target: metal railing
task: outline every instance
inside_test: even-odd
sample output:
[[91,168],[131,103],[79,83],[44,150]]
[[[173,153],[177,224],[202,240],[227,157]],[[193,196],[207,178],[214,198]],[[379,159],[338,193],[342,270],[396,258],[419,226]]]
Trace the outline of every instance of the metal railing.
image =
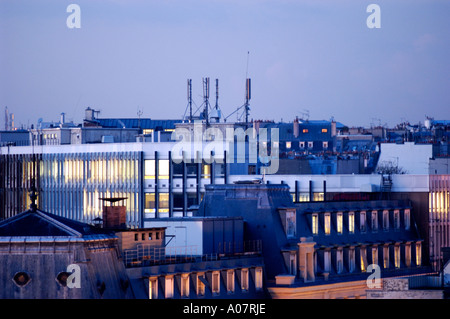
[[244,242],[236,243],[227,242],[219,243],[213,253],[205,254],[199,253],[198,246],[194,245],[188,246],[172,246],[165,247],[141,244],[138,244],[135,249],[128,249],[123,252],[125,267],[137,267],[168,264],[218,260],[222,258],[237,258],[250,255],[260,254],[262,250],[262,244],[261,240],[253,240]]

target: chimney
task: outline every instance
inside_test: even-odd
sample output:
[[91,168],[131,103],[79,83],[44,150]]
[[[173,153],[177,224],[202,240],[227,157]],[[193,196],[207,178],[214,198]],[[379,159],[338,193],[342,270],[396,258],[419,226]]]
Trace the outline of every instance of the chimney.
[[[100,198],[103,202],[103,228],[118,229],[122,229],[126,228],[126,208],[123,204],[114,206],[114,203],[117,203],[126,199],[126,197],[122,197],[118,198]],[[109,202],[109,205],[105,205],[105,202]]]
[[299,135],[299,123],[298,118],[297,116],[293,123],[293,134],[296,139]]
[[331,137],[337,136],[336,135],[336,123],[337,122],[333,121],[331,123]]

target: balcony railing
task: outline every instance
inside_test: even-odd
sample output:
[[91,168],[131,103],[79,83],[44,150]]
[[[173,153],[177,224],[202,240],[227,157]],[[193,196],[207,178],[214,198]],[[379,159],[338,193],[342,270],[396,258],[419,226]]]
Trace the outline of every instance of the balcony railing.
[[135,249],[131,249],[125,250],[123,254],[125,266],[128,267],[138,267],[179,263],[187,263],[205,261],[213,261],[222,259],[237,258],[254,255],[259,255],[262,250],[262,244],[261,240],[253,240],[239,243],[219,243],[215,252],[208,254],[201,254],[199,247],[195,245],[189,246],[164,247],[142,244],[138,244]]

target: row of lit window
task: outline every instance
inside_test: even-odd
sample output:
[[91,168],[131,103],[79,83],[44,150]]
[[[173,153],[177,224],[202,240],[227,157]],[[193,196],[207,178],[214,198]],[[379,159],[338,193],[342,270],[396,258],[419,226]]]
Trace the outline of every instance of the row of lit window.
[[[371,257],[370,255],[371,264],[379,265],[381,267],[385,269],[390,269],[390,245],[382,245],[382,264],[379,264],[379,246],[374,246],[370,248]],[[336,272],[341,274],[344,270],[344,251],[341,249],[337,249],[335,257]],[[401,245],[393,245],[393,265],[396,269],[401,267]],[[352,272],[356,271],[356,259],[355,248],[348,249],[348,271]],[[367,251],[366,249],[360,249],[360,260],[359,265],[361,272],[366,272],[369,264],[368,260]],[[332,255],[330,250],[325,250],[323,257],[323,272],[331,272],[331,257]],[[411,248],[411,244],[405,244],[404,261],[406,267],[412,267]],[[421,245],[422,244],[418,243],[415,246],[415,266],[420,267],[422,262]]]
[[450,208],[450,192],[446,191],[434,191],[429,193],[429,203],[430,211],[433,213],[437,213],[441,215],[436,217],[438,218],[447,219]]
[[[213,296],[217,296],[220,294],[221,280],[220,271],[213,271],[209,274],[211,277],[211,283],[208,283],[207,274],[203,272],[196,273],[191,276],[187,273],[179,275],[180,277],[180,296],[183,298],[190,298],[190,283],[191,279],[195,280],[195,292],[198,297],[205,296],[206,287],[210,287]],[[249,281],[250,269],[246,268],[236,270],[230,269],[226,270],[226,277],[225,281],[226,291],[229,295],[235,293],[235,285],[236,279],[235,272],[240,271],[239,281],[240,287],[242,292],[248,292],[250,288],[249,285]],[[169,299],[174,297],[175,281],[175,275],[167,275],[163,277],[164,293],[164,298]],[[149,299],[159,299],[159,290],[158,277],[149,277]],[[258,291],[262,290],[263,284],[262,267],[255,267],[254,278],[255,290]]]
[[137,160],[101,159],[94,159],[87,161],[80,159],[66,159],[62,161],[52,160],[47,160],[41,161],[41,172],[44,182],[46,178],[51,178],[56,181],[63,177],[65,182],[77,182],[82,181],[86,178],[87,182],[104,182],[108,181],[113,182],[122,182],[134,180],[138,173],[138,167]]
[[[314,147],[314,142],[310,141],[306,142],[304,141],[300,141],[299,144],[299,148],[300,148],[304,149],[306,145],[308,149],[310,149]],[[323,149],[327,149],[329,144],[328,145],[328,141],[322,141],[322,147]],[[288,141],[284,143],[286,143],[286,148],[289,149],[292,147],[292,143],[294,142]]]
[[[340,212],[335,214],[336,230],[337,234],[343,234],[344,226],[344,213]],[[359,232],[367,232],[367,212],[362,210],[359,214]],[[324,213],[323,224],[324,233],[327,235],[331,235],[331,213]],[[347,218],[348,232],[351,234],[355,232],[355,212],[347,212]],[[372,231],[378,231],[379,227],[378,218],[378,211],[373,210],[370,214],[371,228]],[[382,230],[388,231],[390,226],[389,215],[389,210],[382,210]],[[317,235],[319,232],[319,214],[312,214],[312,231],[313,235]],[[400,210],[393,210],[393,223],[394,229],[400,229],[401,224],[400,221]],[[410,227],[410,210],[405,208],[403,217],[404,223],[404,227],[407,231]]]

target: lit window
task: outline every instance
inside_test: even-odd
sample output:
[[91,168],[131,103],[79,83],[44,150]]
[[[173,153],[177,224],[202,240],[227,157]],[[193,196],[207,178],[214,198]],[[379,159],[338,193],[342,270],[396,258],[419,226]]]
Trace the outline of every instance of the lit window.
[[387,245],[383,247],[383,266],[386,270],[387,269],[389,268],[389,245],[388,247]]
[[312,217],[312,231],[314,235],[317,235],[318,233],[318,216],[317,214],[313,214]]
[[353,212],[349,212],[348,215],[348,223],[349,233],[354,233],[354,214]]
[[145,160],[144,163],[144,169],[145,179],[154,179],[155,177],[155,160]]
[[209,164],[202,164],[202,177],[205,178],[209,178],[211,175],[211,165]]
[[248,269],[242,269],[241,272],[241,290],[244,291],[248,291],[249,287],[249,273]]
[[325,234],[328,235],[330,234],[331,222],[331,218],[329,213],[326,213],[324,216],[324,226]]
[[291,142],[286,142],[286,149],[290,149],[291,147]]
[[308,133],[308,129],[303,129],[302,132],[304,133]]
[[376,247],[372,247],[372,264],[377,264],[378,266],[378,248],[375,246]]
[[161,212],[168,212],[169,210],[169,194],[167,193],[159,193],[159,206],[158,211]]
[[361,272],[365,272],[367,267],[367,252],[364,246],[360,250],[360,266]]
[[220,275],[219,271],[214,271],[212,274],[212,292],[214,295],[218,295],[220,292]]
[[322,145],[323,149],[328,149],[328,143],[329,142],[325,141],[321,143],[323,144]]
[[159,160],[158,173],[158,178],[161,179],[168,179],[169,177],[169,160]]
[[171,276],[166,276],[165,279],[165,298],[168,299],[173,297],[174,291],[174,278],[171,274]]
[[262,290],[263,286],[263,278],[262,273],[263,275],[262,269],[261,267],[257,267],[256,269],[255,267],[255,288],[257,291]]
[[201,273],[197,275],[197,295],[200,296],[204,296],[205,294],[205,290],[204,275],[205,274]]
[[155,212],[155,193],[145,193],[145,201],[144,212]]
[[326,133],[329,131],[325,128],[322,128],[321,131],[322,133]]
[[419,267],[421,266],[422,257],[420,256],[422,255],[421,252],[421,245],[422,244],[418,243],[416,245],[416,266]]
[[235,289],[234,280],[235,282],[234,270],[228,270],[227,273],[227,292],[230,293],[234,293]]
[[338,234],[342,234],[343,232],[343,214],[342,212],[338,212],[336,218],[337,218],[336,223],[337,221],[337,232]]
[[405,246],[405,263],[407,267],[410,267],[411,265],[411,244],[409,243],[408,242]]
[[185,298],[189,297],[189,274],[182,274],[181,277],[181,297],[185,297]]
[[158,297],[158,282],[156,277],[152,277],[154,278],[149,278],[149,299],[157,299]]
[[394,248],[394,260],[395,268],[400,268],[400,247],[399,245],[395,245]]

